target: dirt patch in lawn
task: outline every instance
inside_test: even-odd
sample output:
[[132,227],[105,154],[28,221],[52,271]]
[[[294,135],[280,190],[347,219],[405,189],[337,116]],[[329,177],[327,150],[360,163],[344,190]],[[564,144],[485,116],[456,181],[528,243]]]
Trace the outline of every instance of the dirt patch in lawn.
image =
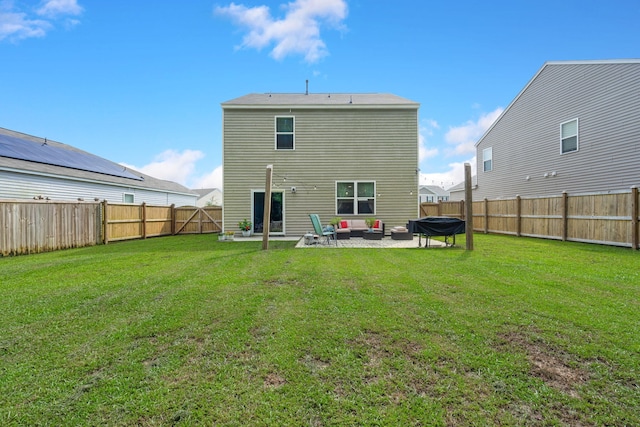
[[535,377],[539,378],[543,381],[550,387],[574,397],[578,397],[577,387],[586,382],[589,378],[588,372],[580,366],[580,362],[572,359],[570,354],[558,348],[555,348],[548,344],[533,338],[524,333],[518,332],[510,332],[500,336],[501,344],[506,346],[513,347],[525,352],[530,364],[530,374]]

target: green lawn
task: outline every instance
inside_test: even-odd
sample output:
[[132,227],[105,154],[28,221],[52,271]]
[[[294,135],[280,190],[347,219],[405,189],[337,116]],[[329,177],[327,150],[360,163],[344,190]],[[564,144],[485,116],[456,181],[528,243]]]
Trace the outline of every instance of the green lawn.
[[269,251],[261,251],[261,242],[218,242],[214,234],[149,239],[21,257],[0,258],[0,425],[142,425],[224,425],[321,426],[340,425],[445,426],[449,425],[604,426],[640,425],[640,253],[630,249],[501,236],[475,235],[475,252],[464,251],[464,238],[457,239],[460,247],[448,249],[293,249],[295,242],[271,242]]

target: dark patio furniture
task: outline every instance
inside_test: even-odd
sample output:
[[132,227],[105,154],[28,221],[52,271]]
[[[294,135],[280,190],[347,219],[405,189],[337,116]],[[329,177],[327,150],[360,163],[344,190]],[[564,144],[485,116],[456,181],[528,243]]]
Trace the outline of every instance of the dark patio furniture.
[[[407,229],[412,233],[419,233],[419,248],[421,245],[421,236],[425,235],[426,239],[425,248],[429,246],[429,239],[434,236],[444,236],[446,246],[455,245],[455,235],[465,233],[465,221],[457,218],[445,217],[425,217],[414,220],[408,220]],[[453,242],[450,244],[448,239],[453,236]]]

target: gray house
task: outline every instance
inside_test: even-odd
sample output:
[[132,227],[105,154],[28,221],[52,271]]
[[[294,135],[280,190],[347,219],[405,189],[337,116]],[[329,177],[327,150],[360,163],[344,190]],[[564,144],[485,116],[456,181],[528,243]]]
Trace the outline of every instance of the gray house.
[[557,195],[565,191],[573,193],[610,192],[629,189],[640,184],[640,59],[620,60],[546,62],[476,145],[477,161],[477,186],[473,192],[473,200],[528,196]]
[[262,233],[266,169],[269,164],[273,166],[271,217],[270,232],[275,235],[301,235],[312,230],[309,213],[317,213],[325,225],[334,216],[350,219],[375,217],[384,221],[387,227],[404,224],[418,215],[418,103],[390,94],[267,94],[246,95],[223,103],[224,230],[237,230],[237,223],[245,217],[253,222],[253,233]]
[[419,190],[419,203],[436,203],[442,201],[449,201],[449,192],[443,188],[435,185],[420,185]]
[[198,195],[178,183],[157,179],[133,170],[128,169],[118,164],[65,144],[0,128],[0,199],[40,199],[78,201],[106,200],[115,203],[144,203],[158,205],[194,206]]

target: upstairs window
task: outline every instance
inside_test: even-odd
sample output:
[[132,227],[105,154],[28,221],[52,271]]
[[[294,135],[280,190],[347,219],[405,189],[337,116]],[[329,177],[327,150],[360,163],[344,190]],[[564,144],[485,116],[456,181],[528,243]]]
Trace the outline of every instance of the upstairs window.
[[293,150],[295,138],[294,137],[294,117],[276,117],[276,150]]
[[375,182],[355,182],[337,182],[336,188],[337,202],[337,214],[342,215],[355,214],[375,214]]
[[492,147],[490,147],[483,150],[483,171],[486,172],[492,171]]
[[562,123],[561,126],[561,154],[578,151],[578,118],[570,121]]

